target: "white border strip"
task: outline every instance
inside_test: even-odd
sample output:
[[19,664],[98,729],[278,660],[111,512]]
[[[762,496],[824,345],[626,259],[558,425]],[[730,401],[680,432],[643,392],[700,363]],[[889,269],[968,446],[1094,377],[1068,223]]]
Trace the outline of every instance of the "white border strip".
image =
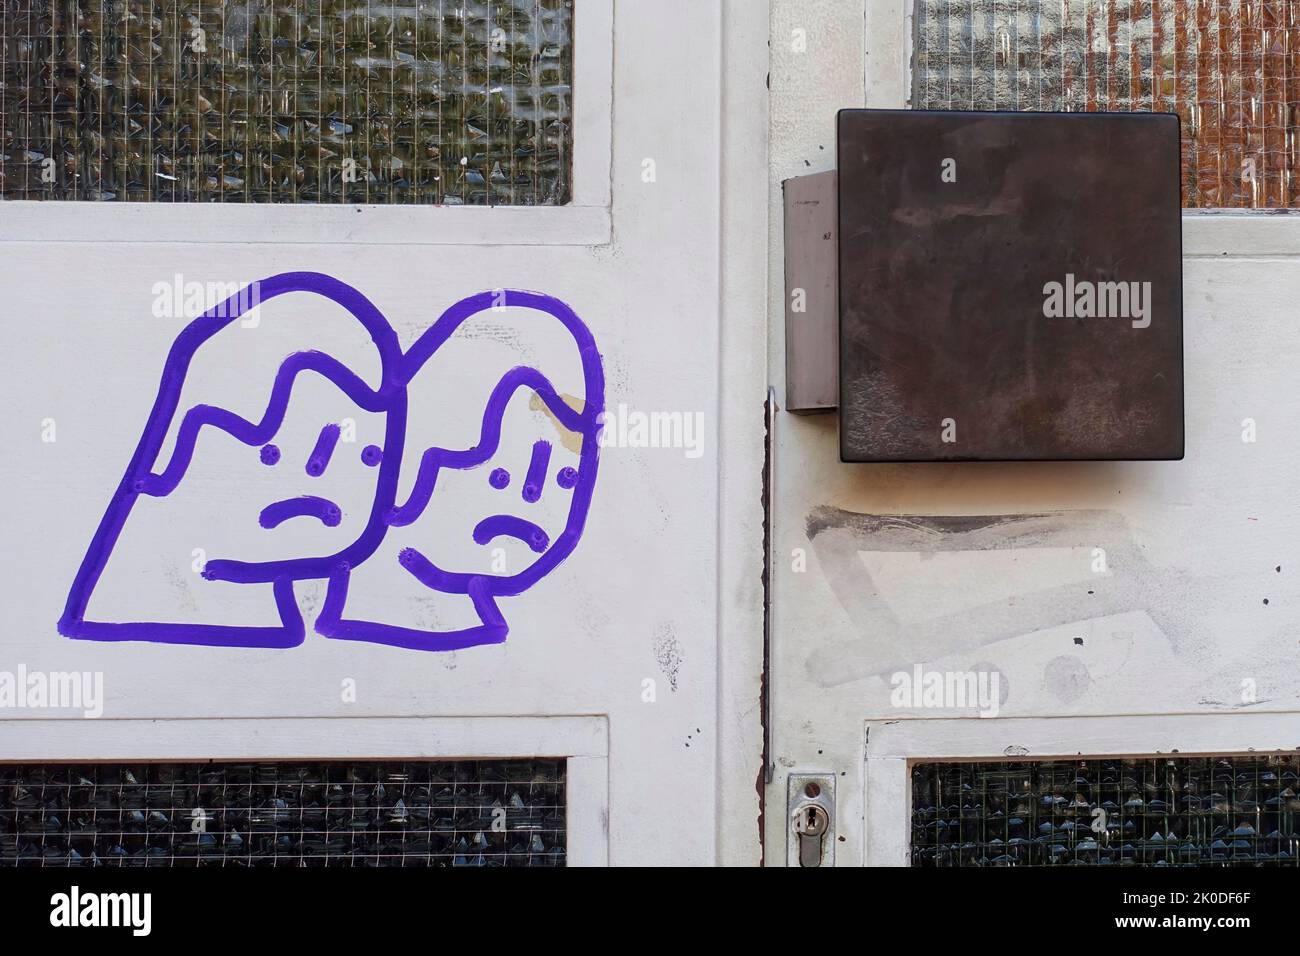
[[611,202],[614,18],[614,0],[583,0],[574,10],[574,106],[573,208],[604,208],[607,222]]
[[601,245],[611,241],[611,169],[614,0],[583,0],[574,21],[574,120],[573,203],[563,206],[416,206],[396,205],[148,203],[69,201],[0,201],[0,241],[46,242],[337,243],[433,245]]
[[608,753],[607,720],[602,716],[540,717],[424,717],[324,718],[34,719],[0,721],[0,761],[270,759],[387,758],[498,758],[536,756],[559,757],[606,757]]
[[761,423],[767,388],[768,281],[768,74],[769,6],[767,0],[724,0],[721,6],[719,71],[721,132],[719,169],[720,243],[712,267],[718,270],[718,473],[716,529],[716,681],[717,745],[716,862],[725,866],[755,866],[762,857],[761,808],[754,777],[763,760],[763,737],[758,704],[762,687],[763,646],[753,639],[763,628],[763,534],[762,481],[764,445]]
[[910,107],[912,42],[914,0],[864,0],[864,48],[865,52],[864,105],[869,108],[902,109]]
[[1183,258],[1264,258],[1300,256],[1300,211],[1226,210],[1183,210]]
[[571,867],[602,867],[609,865],[609,798],[608,761],[606,757],[583,756],[568,758],[566,772],[566,864]]

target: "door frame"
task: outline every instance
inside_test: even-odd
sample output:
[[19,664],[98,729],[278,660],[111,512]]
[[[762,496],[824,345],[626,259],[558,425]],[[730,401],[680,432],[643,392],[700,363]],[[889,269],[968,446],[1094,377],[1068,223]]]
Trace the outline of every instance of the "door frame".
[[863,866],[908,866],[910,862],[911,767],[920,762],[1090,759],[1129,757],[1261,756],[1276,752],[1294,754],[1299,744],[1295,714],[1279,713],[1186,714],[996,718],[930,718],[865,721],[861,787],[864,791],[863,838]]
[[609,242],[612,234],[611,197],[615,0],[582,0],[580,13],[573,17],[573,114],[572,201],[560,206],[428,206],[383,204],[187,203],[147,203],[23,200],[4,202],[0,226],[0,241],[152,242],[229,243],[235,236],[242,243],[352,243],[400,245],[601,245]]
[[161,761],[442,760],[559,757],[566,759],[566,863],[570,866],[606,866],[609,856],[608,720],[602,716],[549,716],[541,717],[210,718],[80,720],[76,718],[0,720],[0,762],[150,762]]

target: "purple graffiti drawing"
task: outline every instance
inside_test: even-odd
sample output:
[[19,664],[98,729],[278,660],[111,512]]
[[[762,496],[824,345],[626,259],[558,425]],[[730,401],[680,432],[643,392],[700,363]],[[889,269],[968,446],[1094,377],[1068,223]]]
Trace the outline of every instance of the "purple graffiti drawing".
[[[259,303],[289,292],[308,292],[336,302],[365,329],[379,356],[381,382],[373,389],[339,361],[320,351],[289,354],[278,370],[262,420],[254,423],[215,405],[195,404],[180,416],[170,461],[159,461],[164,442],[177,418],[182,387],[197,349],[239,316],[242,291],[194,320],[178,335],[165,361],[157,396],[125,475],[114,492],[73,581],[58,629],[64,636],[81,640],[129,641],[244,647],[293,647],[305,640],[305,625],[293,589],[296,581],[325,580],[328,588],[314,629],[324,637],[435,651],[504,642],[509,630],[497,599],[518,595],[537,584],[572,552],[583,532],[597,475],[599,422],[604,405],[603,366],[592,335],[576,314],[562,302],[540,293],[510,290],[481,293],[454,303],[404,354],[387,319],[361,293],[340,281],[318,273],[285,273],[257,283]],[[309,373],[323,377],[360,408],[383,417],[383,445],[366,445],[359,458],[374,476],[374,494],[364,526],[351,542],[328,554],[295,556],[259,561],[213,557],[202,566],[204,580],[271,588],[281,623],[272,627],[142,621],[127,622],[87,620],[87,606],[132,510],[141,497],[167,497],[187,476],[202,429],[217,430],[256,450],[263,466],[280,468],[281,448],[272,442],[280,429],[296,379]],[[502,418],[508,401],[521,389],[534,393],[557,422],[580,439],[577,465],[550,472],[551,444],[534,441],[519,497],[523,508],[552,493],[570,496],[566,519],[553,535],[524,514],[488,514],[473,527],[472,540],[483,547],[505,538],[522,542],[537,557],[511,575],[439,568],[417,543],[401,549],[391,573],[410,576],[431,591],[468,597],[480,621],[477,626],[448,631],[424,630],[344,617],[352,572],[373,556],[391,530],[412,524],[429,507],[442,471],[478,469],[500,452]],[[465,321],[489,309],[505,306],[528,310],[563,326],[579,355],[586,398],[579,412],[563,400],[545,376],[526,365],[511,369],[496,384],[484,408],[478,442],[469,449],[426,448],[405,501],[396,500],[407,430],[408,384]],[[337,529],[344,513],[338,504],[326,497],[306,494],[267,503],[257,519],[268,532],[287,522],[306,522]],[[338,423],[325,423],[303,467],[309,479],[321,477],[329,467],[341,435]],[[512,481],[506,468],[496,467],[487,479],[493,488],[504,489]]]
[[[427,448],[422,454],[407,501],[395,506],[387,517],[390,528],[409,527],[427,510],[444,471],[478,469],[493,463],[501,448],[502,418],[513,395],[524,389],[536,395],[559,424],[580,439],[577,468],[569,468],[573,482],[547,475],[551,445],[545,441],[534,441],[518,498],[520,514],[486,514],[471,533],[476,545],[487,546],[503,536],[522,541],[535,557],[527,566],[510,574],[459,571],[439,566],[418,543],[400,550],[394,572],[408,574],[431,591],[468,596],[481,623],[455,631],[433,632],[344,617],[350,573],[342,568],[333,577],[315,630],[330,638],[367,641],[425,650],[447,650],[505,640],[508,628],[496,599],[518,595],[542,579],[572,552],[583,532],[596,479],[599,451],[598,430],[605,401],[602,363],[591,334],[569,307],[543,294],[508,291],[475,295],[454,305],[412,346],[405,358],[403,384],[409,384],[425,367],[428,360],[465,321],[492,308],[519,307],[559,323],[579,356],[585,397],[581,412],[567,405],[547,378],[531,367],[515,367],[500,377],[487,400],[478,441],[468,449]],[[552,536],[527,515],[545,494],[568,495],[567,517]],[[504,491],[512,480],[506,468],[495,467],[486,478],[491,487]],[[548,478],[555,486],[544,492]]]

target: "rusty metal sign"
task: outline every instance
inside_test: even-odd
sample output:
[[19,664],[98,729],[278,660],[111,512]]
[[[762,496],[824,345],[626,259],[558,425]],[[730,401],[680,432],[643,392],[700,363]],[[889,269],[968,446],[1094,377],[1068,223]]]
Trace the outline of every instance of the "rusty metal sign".
[[1030,113],[846,110],[838,118],[840,373],[840,441],[843,461],[1181,459],[1184,447],[1179,122],[1174,114]]

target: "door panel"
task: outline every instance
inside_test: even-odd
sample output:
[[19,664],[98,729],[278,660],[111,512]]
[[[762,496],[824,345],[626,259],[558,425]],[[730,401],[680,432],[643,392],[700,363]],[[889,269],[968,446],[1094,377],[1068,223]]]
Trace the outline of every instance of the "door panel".
[[[1187,458],[1180,462],[889,465],[857,466],[838,462],[835,417],[783,415],[776,420],[772,564],[772,780],[766,789],[768,849],[786,846],[791,829],[785,810],[789,774],[836,774],[836,865],[908,863],[912,790],[909,763],[1180,752],[1228,754],[1286,748],[1284,728],[1299,709],[1288,648],[1299,622],[1288,572],[1300,523],[1291,504],[1300,398],[1289,371],[1300,357],[1290,304],[1300,292],[1293,266],[1300,249],[1291,216],[1187,212],[1183,218]],[[773,3],[772,118],[771,215],[780,214],[782,179],[832,168],[835,111],[847,107],[901,108],[909,104],[910,2],[867,0],[862,3]],[[781,238],[771,232],[769,318],[774,344],[781,341],[788,292],[781,283]],[[925,693],[927,682],[971,678],[972,694],[960,700]],[[784,349],[774,346],[771,376],[781,395]]]
[[[569,806],[586,806],[611,863],[710,863],[718,857],[718,826],[687,822],[671,788],[689,778],[693,807],[714,808],[718,799],[719,447],[739,397],[721,398],[720,293],[723,8],[712,4],[578,1],[576,206],[553,209],[242,207],[6,203],[0,218],[0,274],[11,319],[2,324],[10,405],[0,435],[14,453],[2,459],[10,520],[1,587],[8,610],[0,655],[10,671],[102,674],[104,730],[61,745],[58,759],[150,756],[136,720],[239,721],[250,755],[291,759],[330,754],[416,758],[484,755],[570,757]],[[77,709],[42,706],[0,712],[0,760],[37,753],[46,720],[81,720]],[[522,732],[518,721],[602,714],[608,721],[607,775],[563,734]],[[450,733],[406,737],[379,752],[354,718],[455,718]],[[256,281],[272,294],[192,327],[198,315]],[[755,530],[757,466],[727,512]],[[758,410],[745,421],[749,444],[761,440],[761,368],[742,369]],[[765,119],[727,119],[729,140],[751,144]],[[744,62],[761,65],[762,33],[733,10],[750,41]],[[754,551],[726,579],[758,580]],[[618,415],[609,439],[596,439],[595,413]],[[168,759],[208,757],[201,735]],[[228,414],[196,418],[187,439],[184,413],[205,405]],[[604,58],[613,86],[582,85]],[[585,24],[612,21],[612,52]],[[276,403],[286,361],[303,364]],[[237,758],[242,744],[225,735],[216,751]],[[652,420],[669,440],[646,438]],[[743,832],[755,843],[752,808]]]

